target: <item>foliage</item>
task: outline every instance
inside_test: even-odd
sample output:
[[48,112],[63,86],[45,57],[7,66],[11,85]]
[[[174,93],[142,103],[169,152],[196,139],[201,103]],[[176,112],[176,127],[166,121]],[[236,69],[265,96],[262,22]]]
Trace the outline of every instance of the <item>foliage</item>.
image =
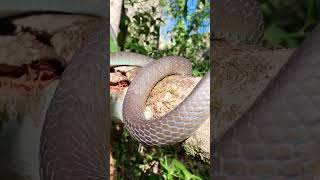
[[165,170],[167,172],[162,176],[166,179],[183,178],[187,180],[202,180],[202,178],[198,176],[191,174],[187,169],[184,164],[179,161],[176,159],[172,159],[171,162],[167,158],[165,155],[164,158],[160,158],[160,162],[162,166]]
[[177,22],[173,29],[169,32],[171,35],[171,42],[164,50],[160,52],[162,56],[174,55],[183,56],[190,60],[193,64],[193,75],[203,75],[208,71],[209,67],[209,61],[204,61],[202,55],[205,50],[209,48],[209,41],[210,37],[209,33],[199,33],[199,29],[205,27],[209,27],[210,17],[210,4],[208,0],[198,0],[196,3],[196,11],[188,7],[188,0],[169,0],[170,4],[166,7],[166,11],[169,16]]
[[266,25],[265,34],[265,40],[274,44],[280,44],[287,47],[292,48],[296,47],[307,37],[310,32],[320,20],[320,0],[307,0],[303,1],[297,0],[260,0],[261,4],[261,7],[263,11]]
[[157,46],[160,34],[159,33],[160,27],[163,22],[163,20],[160,14],[160,9],[159,4],[155,3],[150,3],[155,5],[148,7],[142,5],[147,1],[129,0],[124,0],[124,7],[126,12],[130,12],[134,10],[134,14],[128,13],[124,14],[121,20],[120,25],[119,42],[121,50],[128,50],[142,54],[148,55],[152,52],[157,49]]
[[[143,9],[134,14],[132,17],[126,16],[123,17],[120,26],[121,32],[119,36],[120,46],[122,50],[128,50],[150,56],[156,59],[166,56],[175,55],[184,57],[190,60],[193,64],[194,69],[193,74],[198,76],[206,73],[209,68],[209,61],[204,61],[203,52],[209,48],[209,33],[199,33],[200,28],[209,27],[210,9],[210,5],[209,0],[197,0],[196,3],[195,10],[187,6],[191,0],[163,0],[155,7],[151,7],[147,10]],[[164,16],[159,16],[162,8],[165,15],[168,15],[175,24],[173,28],[167,33],[171,35],[171,42],[162,49],[159,49],[160,39],[160,26],[164,24],[165,22]],[[141,3],[133,0],[126,0],[125,2],[126,12],[131,7],[138,8],[134,5]]]
[[119,51],[115,38],[114,40],[111,34],[110,37],[110,52],[118,52]]
[[[162,148],[146,147],[139,145],[135,140],[130,137],[129,133],[125,130],[118,130],[113,132],[113,150],[112,154],[114,159],[116,159],[117,179],[178,179],[176,178],[185,179],[209,179],[209,164],[197,161],[196,159],[183,155],[184,151],[179,144],[172,146],[167,146]],[[188,169],[192,169],[191,173]]]

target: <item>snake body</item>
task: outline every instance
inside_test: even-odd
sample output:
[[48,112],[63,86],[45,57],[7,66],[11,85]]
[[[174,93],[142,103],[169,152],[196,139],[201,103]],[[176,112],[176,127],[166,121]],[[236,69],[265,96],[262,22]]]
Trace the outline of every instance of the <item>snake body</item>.
[[[293,55],[284,69],[279,75],[277,79],[272,83],[257,104],[248,111],[236,124],[233,128],[229,129],[221,140],[217,146],[212,147],[214,153],[212,170],[213,174],[213,179],[301,179],[318,179],[320,176],[320,158],[318,154],[320,150],[320,98],[319,94],[320,84],[320,52],[318,49],[320,46],[320,26],[315,29],[313,33]],[[230,1],[216,1],[217,4],[229,2],[236,3],[237,5],[220,11],[229,11],[225,17],[225,20],[234,23],[229,26],[219,26],[213,31],[221,32],[225,30],[231,33],[238,30],[238,25],[240,25],[239,31],[245,36],[240,39],[247,39],[251,33],[260,28],[256,26],[252,29],[242,29],[242,22],[252,21],[257,25],[262,22],[256,22],[260,16],[260,12],[257,13],[256,9],[253,5],[251,10],[242,0],[232,0]],[[248,16],[237,16],[246,8]],[[235,35],[227,36],[226,39],[237,36],[237,32]],[[257,2],[248,1],[254,5]],[[220,14],[221,17],[226,14]],[[249,17],[258,17],[252,19]]]
[[183,102],[179,104],[176,108],[161,118],[151,121],[146,121],[144,115],[145,103],[150,92],[157,82],[169,75],[177,74],[190,76],[192,71],[190,62],[181,57],[164,57],[145,66],[141,72],[133,80],[128,89],[124,100],[123,109],[123,114],[125,125],[132,136],[140,142],[150,145],[164,145],[171,144],[183,141],[188,137],[208,118],[210,111],[210,73],[207,73]]
[[80,49],[75,54],[72,60],[63,73],[60,81],[47,112],[43,127],[40,143],[40,173],[41,179],[46,180],[52,179],[61,180],[67,179],[76,180],[105,179],[109,174],[109,169],[108,165],[109,159],[109,146],[108,142],[110,134],[109,132],[111,124],[107,120],[108,113],[107,98],[108,94],[107,67],[107,61],[109,58],[106,50],[108,46],[107,35],[110,31],[106,20],[102,19],[94,25],[96,30],[92,32]]
[[[63,74],[48,110],[44,123],[40,144],[40,169],[42,179],[100,179],[107,176],[108,149],[107,140],[109,135],[106,122],[107,110],[105,94],[107,82],[105,79],[107,63],[105,50],[107,42],[106,37],[108,33],[106,24],[96,23],[97,28],[76,53]],[[135,77],[127,91],[123,106],[123,115],[126,126],[133,137],[144,144],[153,145],[164,145],[179,142],[185,139],[193,133],[209,115],[210,91],[210,73],[204,77],[185,100],[174,110],[165,116],[157,120],[147,122],[143,115],[145,103],[149,93],[155,84],[166,76],[176,74],[191,75],[191,63],[181,57],[168,57],[155,61],[147,57],[133,53],[121,52],[111,54],[110,59],[111,66],[120,65],[137,65],[144,66],[143,70]]]
[[184,58],[175,56],[167,57],[162,58],[156,61],[148,57],[134,53],[122,52],[118,53],[111,53],[110,58],[111,66],[120,65],[138,65],[143,67],[143,70],[138,73],[131,83],[126,93],[123,104],[123,121],[130,134],[138,141],[148,145],[164,145],[171,144],[183,141],[188,137],[208,118],[210,111],[210,73],[207,73],[190,94],[178,107],[163,117],[148,122],[144,116],[145,103],[151,90],[155,85],[158,82],[167,76],[177,74],[190,76],[192,71],[191,63]]

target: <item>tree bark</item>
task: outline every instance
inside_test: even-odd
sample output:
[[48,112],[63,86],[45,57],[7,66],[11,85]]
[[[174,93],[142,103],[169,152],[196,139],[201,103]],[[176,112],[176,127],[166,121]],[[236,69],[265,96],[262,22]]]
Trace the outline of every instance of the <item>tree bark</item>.
[[123,0],[111,0],[110,3],[110,23],[113,29],[115,34],[116,34],[116,37],[119,32],[119,27],[120,23],[121,15]]

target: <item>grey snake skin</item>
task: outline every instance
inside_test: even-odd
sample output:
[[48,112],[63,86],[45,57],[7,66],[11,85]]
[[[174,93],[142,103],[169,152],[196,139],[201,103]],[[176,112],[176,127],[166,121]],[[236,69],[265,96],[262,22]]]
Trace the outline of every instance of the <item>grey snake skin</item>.
[[173,110],[164,116],[154,120],[147,121],[144,115],[145,105],[148,96],[155,84],[167,76],[175,74],[190,76],[192,71],[191,63],[182,57],[172,56],[170,57],[165,57],[150,63],[143,67],[143,70],[138,73],[131,83],[124,98],[123,109],[123,116],[125,125],[131,135],[138,141],[148,145],[154,145],[158,146],[172,144],[183,141],[199,128],[202,123],[209,117],[210,111],[210,72],[207,73],[200,81],[189,95]]
[[[227,131],[225,135],[218,144],[213,144],[213,164],[211,172],[213,172],[212,179],[217,180],[243,179],[247,180],[256,179],[319,179],[320,177],[320,75],[320,26],[318,26],[311,35],[293,55],[276,80],[270,85],[265,93],[255,106],[237,122],[235,126]],[[228,13],[237,16],[236,11],[241,11],[244,9],[241,5],[242,0],[226,1],[227,2],[239,3],[237,7],[232,7],[233,11]],[[232,31],[236,31],[238,23],[249,21],[255,21],[254,19],[248,20],[244,19],[234,24]],[[224,20],[233,22],[233,16],[227,16]],[[247,35],[259,28],[259,26],[252,30],[249,29]],[[255,8],[251,8],[254,10],[245,13],[251,14],[256,12]],[[216,1],[217,5],[223,1]],[[228,27],[215,27],[224,29]],[[213,30],[218,32],[221,30]],[[257,4],[252,1],[252,4]],[[257,22],[255,24],[261,24]]]
[[83,180],[106,179],[109,175],[109,143],[109,127],[112,125],[107,123],[108,109],[107,101],[108,91],[108,81],[106,77],[109,72],[106,67],[109,59],[107,52],[108,46],[107,36],[109,33],[109,28],[106,20],[103,19],[92,26],[96,26],[96,31],[89,33],[90,35],[80,49],[75,53],[72,60],[65,70],[62,76],[46,115],[40,141],[40,175],[42,180],[64,180],[68,179],[73,180]]

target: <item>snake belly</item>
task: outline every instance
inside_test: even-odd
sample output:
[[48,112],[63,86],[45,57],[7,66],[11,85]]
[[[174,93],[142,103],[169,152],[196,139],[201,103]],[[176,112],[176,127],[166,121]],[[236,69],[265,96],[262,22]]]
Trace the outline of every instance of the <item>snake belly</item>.
[[[320,151],[320,100],[319,92],[320,86],[320,51],[318,50],[320,46],[320,26],[318,26],[311,35],[293,55],[276,80],[269,86],[267,90],[255,106],[250,109],[237,123],[233,128],[229,129],[218,144],[212,144],[213,153],[213,165],[211,170],[213,179],[224,179],[228,180],[239,179],[318,179],[320,176],[320,157],[318,154]],[[235,19],[240,18],[237,13],[233,14],[232,12],[242,11],[244,9],[242,0],[230,0],[238,6],[229,7],[230,12],[228,17],[232,22],[235,15]],[[246,16],[242,16],[243,18],[229,27],[221,27],[221,29],[225,29],[230,32],[236,30],[238,23],[246,22]],[[243,34],[249,34],[257,29],[249,29]],[[255,11],[246,12],[252,16]],[[217,0],[216,3],[224,3],[221,1]],[[255,16],[259,19],[260,13]],[[254,22],[254,24],[259,24],[259,22]]]

